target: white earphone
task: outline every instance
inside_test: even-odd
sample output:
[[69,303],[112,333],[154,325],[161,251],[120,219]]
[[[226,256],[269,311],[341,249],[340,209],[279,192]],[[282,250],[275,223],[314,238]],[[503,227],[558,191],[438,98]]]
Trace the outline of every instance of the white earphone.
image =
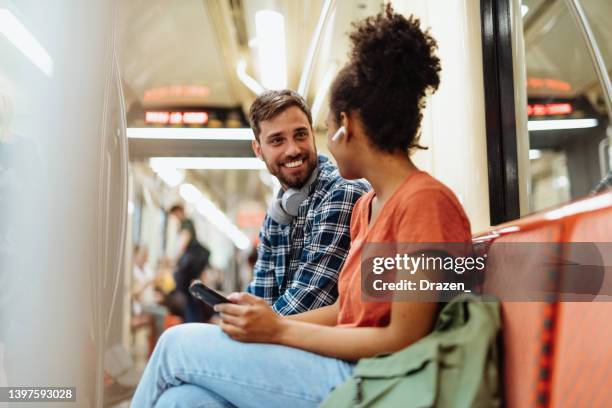
[[331,140],[331,141],[336,142],[343,136],[346,134],[346,131],[344,126],[341,126],[332,137]]

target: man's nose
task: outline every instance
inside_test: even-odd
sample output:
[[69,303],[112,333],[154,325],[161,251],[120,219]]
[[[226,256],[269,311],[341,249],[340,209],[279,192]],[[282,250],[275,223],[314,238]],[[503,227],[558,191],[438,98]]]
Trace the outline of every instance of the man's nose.
[[301,150],[299,146],[295,141],[292,140],[288,142],[286,153],[285,151],[286,156],[291,157],[296,156],[300,154]]

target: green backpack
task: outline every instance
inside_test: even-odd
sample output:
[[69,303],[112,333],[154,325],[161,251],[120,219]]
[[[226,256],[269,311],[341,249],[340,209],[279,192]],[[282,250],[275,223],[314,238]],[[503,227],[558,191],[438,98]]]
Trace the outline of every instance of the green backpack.
[[450,302],[441,311],[433,332],[428,336],[398,352],[388,355],[360,360],[351,378],[332,392],[320,406],[324,408],[359,407],[501,407],[501,401],[498,364],[499,353],[497,339],[500,328],[499,306],[497,302],[483,302],[471,295],[461,295]]

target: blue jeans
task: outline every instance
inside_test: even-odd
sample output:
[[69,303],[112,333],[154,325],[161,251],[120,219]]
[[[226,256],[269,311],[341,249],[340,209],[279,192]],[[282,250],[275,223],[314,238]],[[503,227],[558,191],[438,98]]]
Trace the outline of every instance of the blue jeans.
[[354,364],[342,360],[326,357],[291,347],[267,344],[245,343],[232,340],[216,326],[207,324],[184,324],[172,328],[163,333],[148,363],[134,396],[131,406],[135,408],[162,407],[281,407],[286,408],[317,407],[333,388],[344,382],[352,375]]

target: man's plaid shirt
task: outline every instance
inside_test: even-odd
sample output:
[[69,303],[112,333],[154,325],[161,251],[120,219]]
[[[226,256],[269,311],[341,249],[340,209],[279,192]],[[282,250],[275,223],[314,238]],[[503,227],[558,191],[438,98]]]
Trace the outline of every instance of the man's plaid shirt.
[[253,280],[247,289],[249,293],[264,298],[276,312],[282,315],[289,315],[303,312],[335,303],[337,296],[337,280],[350,246],[350,223],[353,207],[362,194],[368,191],[369,187],[366,182],[345,180],[340,176],[337,168],[325,156],[318,156],[319,173],[315,182],[311,185],[308,198],[300,205],[298,214],[290,225],[280,225],[267,215],[259,235],[258,258],[254,268]]

